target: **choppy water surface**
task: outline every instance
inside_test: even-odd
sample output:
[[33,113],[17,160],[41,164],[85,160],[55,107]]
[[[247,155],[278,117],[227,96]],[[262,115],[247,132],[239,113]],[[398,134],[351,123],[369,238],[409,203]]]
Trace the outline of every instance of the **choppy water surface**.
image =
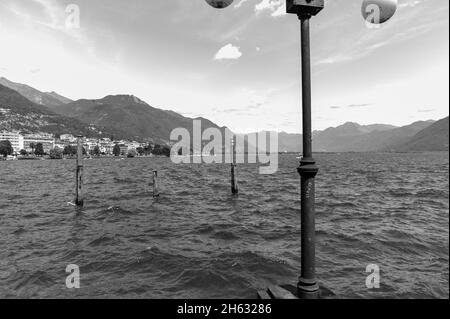
[[[43,298],[93,297],[160,298],[249,298],[255,296],[255,290],[271,284],[296,284],[300,266],[299,177],[296,170],[298,160],[293,156],[280,156],[280,169],[276,175],[259,176],[256,166],[239,165],[240,196],[230,196],[228,165],[174,165],[166,158],[106,159],[86,161],[86,207],[80,211],[66,203],[73,199],[75,161],[30,161],[0,162],[0,297]],[[449,258],[449,153],[426,154],[317,154],[321,170],[317,180],[317,270],[320,281],[342,298],[420,298],[448,298]],[[65,285],[67,264],[78,264],[81,270],[81,290],[68,290]],[[365,285],[367,264],[378,264],[381,269],[381,289],[369,290]],[[162,196],[157,199],[152,199],[150,183],[153,169],[159,170]]]

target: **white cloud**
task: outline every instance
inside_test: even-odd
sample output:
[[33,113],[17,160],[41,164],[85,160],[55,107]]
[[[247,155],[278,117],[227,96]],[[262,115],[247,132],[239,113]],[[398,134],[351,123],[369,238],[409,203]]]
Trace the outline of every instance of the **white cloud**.
[[262,0],[260,3],[256,4],[255,9],[257,12],[265,10],[273,10],[278,6],[280,1],[278,0]]
[[399,8],[412,7],[412,8],[418,5],[423,4],[421,3],[425,1],[423,0],[410,0],[410,1],[399,4]]
[[286,8],[286,3],[287,2],[283,1],[281,6],[277,7],[279,8],[275,10],[272,14],[273,17],[275,17],[287,15]]
[[234,8],[238,8],[242,6],[242,5],[248,1],[249,0],[241,0],[241,1],[237,3],[234,7]]
[[258,14],[259,13],[263,11],[270,11],[272,16],[275,17],[281,16],[286,14],[286,1],[282,0],[260,0],[262,1],[255,5],[255,10]]
[[239,59],[242,55],[242,54],[239,47],[234,46],[231,44],[227,44],[219,50],[216,54],[214,58],[214,60],[233,59]]

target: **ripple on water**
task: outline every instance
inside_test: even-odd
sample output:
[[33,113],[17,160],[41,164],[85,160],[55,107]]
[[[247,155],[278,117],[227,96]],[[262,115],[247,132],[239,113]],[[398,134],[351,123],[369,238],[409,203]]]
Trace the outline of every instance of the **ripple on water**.
[[[259,176],[255,165],[239,164],[240,196],[229,196],[229,165],[175,165],[165,158],[150,158],[118,161],[107,159],[87,161],[85,168],[87,178],[85,207],[78,210],[66,204],[73,199],[73,161],[35,161],[1,162],[0,167],[4,178],[0,186],[0,230],[3,235],[0,244],[0,297],[69,297],[63,284],[66,276],[65,267],[69,264],[78,264],[86,279],[76,297],[234,298],[251,297],[255,290],[271,284],[296,283],[300,266],[300,198],[296,156],[280,156],[280,171],[272,176]],[[316,154],[321,170],[317,180],[317,270],[319,279],[341,297],[448,298],[449,261],[448,256],[449,166],[448,153],[419,154]],[[382,288],[375,293],[365,289],[365,271],[367,264],[379,263],[383,276]],[[149,184],[153,169],[159,170],[161,197],[153,199]]]

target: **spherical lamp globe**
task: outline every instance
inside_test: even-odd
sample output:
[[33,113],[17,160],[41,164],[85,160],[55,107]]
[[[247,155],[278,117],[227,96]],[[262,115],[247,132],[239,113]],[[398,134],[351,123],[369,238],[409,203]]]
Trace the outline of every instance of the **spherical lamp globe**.
[[386,22],[393,17],[397,9],[398,5],[398,0],[364,0],[362,4],[362,14],[365,20],[371,23],[376,24],[381,24]]
[[211,6],[218,9],[222,9],[227,7],[231,5],[233,2],[233,0],[206,0],[207,3]]

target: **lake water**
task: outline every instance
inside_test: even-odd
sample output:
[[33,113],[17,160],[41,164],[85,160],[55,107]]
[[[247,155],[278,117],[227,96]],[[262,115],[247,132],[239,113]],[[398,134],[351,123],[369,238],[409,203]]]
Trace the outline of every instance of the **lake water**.
[[[256,290],[272,284],[296,284],[300,266],[299,176],[296,170],[298,159],[293,155],[280,156],[280,168],[277,174],[262,177],[254,165],[239,165],[238,170],[240,193],[238,197],[230,196],[229,165],[174,165],[168,158],[102,159],[85,161],[86,201],[84,209],[79,210],[68,204],[73,198],[75,161],[22,161],[0,162],[0,297],[5,298],[103,298],[254,298]],[[339,298],[449,298],[449,153],[430,153],[426,154],[316,154],[321,170],[317,178],[317,276],[322,284],[334,291]],[[69,263],[79,265],[81,273],[81,289],[66,289],[66,267]],[[377,263],[381,270],[381,288],[371,290],[366,287],[366,266]],[[159,170],[161,197],[153,200],[150,183],[153,169]]]

